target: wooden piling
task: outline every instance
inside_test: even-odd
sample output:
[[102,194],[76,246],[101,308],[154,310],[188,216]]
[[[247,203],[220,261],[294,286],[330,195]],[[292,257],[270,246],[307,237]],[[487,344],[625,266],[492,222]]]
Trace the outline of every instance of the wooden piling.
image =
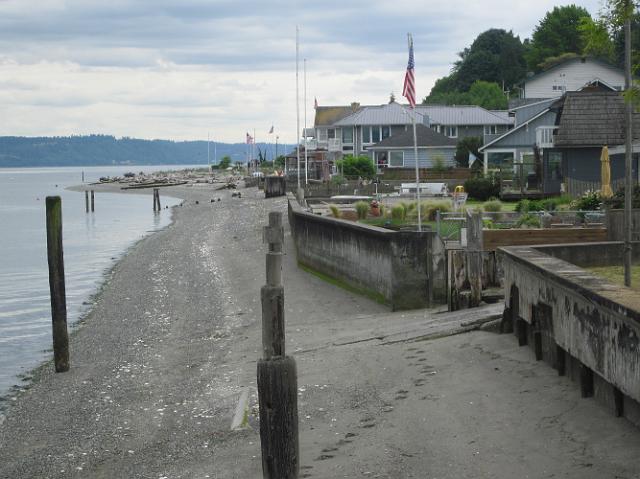
[[283,228],[282,223],[282,213],[273,211],[269,215],[269,226],[264,228],[263,241],[269,245],[266,257],[266,285],[261,288],[262,312],[262,335],[263,359],[259,360],[257,368],[263,479],[297,479],[299,471],[299,454],[297,396],[297,379],[295,359],[285,356],[284,300],[284,289],[281,282]]
[[85,190],[85,208],[87,214],[89,211],[89,191],[87,190]]
[[95,203],[94,190],[91,190],[91,212],[94,212],[95,208]]
[[580,368],[580,384],[581,394],[582,398],[588,398],[593,396],[594,392],[594,380],[593,371],[587,366],[581,363]]
[[566,372],[566,357],[564,349],[560,346],[556,344],[556,368],[559,376],[565,376]]
[[158,212],[161,211],[161,206],[160,199],[159,188],[156,188],[155,191],[156,200],[157,206],[157,210]]
[[62,213],[61,200],[60,196],[46,197],[46,213],[47,247],[52,318],[52,329],[55,372],[64,372],[69,370],[69,344],[68,337],[64,267],[62,233]]
[[469,303],[470,308],[479,306],[482,300],[482,268],[483,264],[482,259],[483,240],[482,235],[482,213],[473,213],[467,212],[467,247],[466,260],[468,271],[468,277],[471,293]]

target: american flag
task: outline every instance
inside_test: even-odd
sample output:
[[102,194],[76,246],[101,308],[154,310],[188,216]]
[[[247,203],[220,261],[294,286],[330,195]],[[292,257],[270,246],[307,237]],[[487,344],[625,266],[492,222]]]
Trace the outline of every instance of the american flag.
[[409,56],[407,68],[405,76],[403,91],[403,96],[406,97],[411,107],[414,108],[416,104],[415,97],[415,87],[414,64],[413,40],[411,35],[409,35]]
[[268,133],[269,134],[273,134],[274,132],[274,126],[272,125]]
[[252,144],[254,140],[252,136],[247,132],[246,135],[246,144]]

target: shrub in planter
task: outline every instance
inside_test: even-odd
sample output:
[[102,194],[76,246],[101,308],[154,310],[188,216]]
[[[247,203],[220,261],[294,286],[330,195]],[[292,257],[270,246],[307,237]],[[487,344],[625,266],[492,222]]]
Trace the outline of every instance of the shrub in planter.
[[405,219],[406,214],[406,210],[402,204],[399,204],[394,206],[391,210],[391,216],[393,220],[401,221]]
[[581,197],[574,200],[571,204],[573,209],[583,211],[587,211],[598,210],[602,204],[602,199],[598,191],[586,191]]
[[358,219],[363,220],[361,219],[366,219],[368,211],[369,211],[369,203],[365,201],[359,201],[355,203],[355,207]]
[[498,200],[492,200],[494,201],[489,201],[485,203],[484,203],[483,207],[484,211],[489,212],[500,212],[502,209],[502,202]]
[[328,206],[334,218],[340,218],[341,216],[341,211],[337,205],[332,205],[334,204]]
[[425,201],[421,202],[420,208],[422,219],[426,221],[434,221],[436,218],[436,211],[445,212],[449,212],[452,210],[452,206],[451,202],[447,201],[432,201]]

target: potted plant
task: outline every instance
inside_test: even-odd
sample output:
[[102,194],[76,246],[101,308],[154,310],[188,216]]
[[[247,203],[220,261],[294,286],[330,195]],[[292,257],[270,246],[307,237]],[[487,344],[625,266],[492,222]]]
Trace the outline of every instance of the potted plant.
[[370,209],[371,215],[376,217],[380,216],[380,208],[379,204],[377,200],[372,200],[370,204]]

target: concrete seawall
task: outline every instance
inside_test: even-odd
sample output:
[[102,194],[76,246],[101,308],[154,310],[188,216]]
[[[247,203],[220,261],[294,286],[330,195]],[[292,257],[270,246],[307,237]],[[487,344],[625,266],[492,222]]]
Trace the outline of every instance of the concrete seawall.
[[435,232],[399,232],[339,219],[312,214],[304,210],[291,194],[289,198],[289,222],[296,247],[297,259],[300,264],[322,274],[347,284],[363,292],[379,298],[396,310],[421,308],[446,301],[446,263],[444,246]]

